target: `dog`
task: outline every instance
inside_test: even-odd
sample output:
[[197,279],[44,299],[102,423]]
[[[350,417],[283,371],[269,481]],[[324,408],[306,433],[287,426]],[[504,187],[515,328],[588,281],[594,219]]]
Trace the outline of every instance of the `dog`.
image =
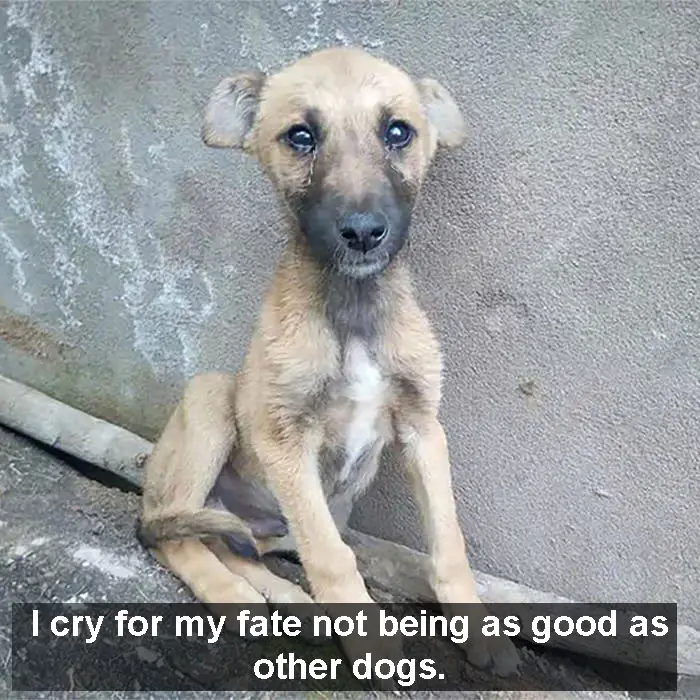
[[[457,148],[465,139],[464,117],[447,89],[433,79],[415,80],[400,68],[356,48],[334,47],[306,56],[270,76],[253,70],[220,81],[206,106],[201,138],[208,147],[240,149],[256,158],[278,194],[289,219],[289,238],[266,297],[244,363],[235,375],[216,372],[197,375],[190,381],[145,466],[143,504],[139,527],[140,541],[204,603],[371,603],[353,553],[341,538],[355,501],[374,479],[384,447],[396,447],[415,490],[427,536],[435,597],[444,606],[480,602],[457,517],[446,438],[437,414],[441,398],[442,362],[438,341],[414,293],[404,253],[415,204],[438,147]],[[509,640],[496,636],[468,659],[478,666],[493,666],[500,675],[509,675],[517,665],[517,652]],[[260,559],[264,553],[298,551],[313,597],[294,584],[273,574]]]

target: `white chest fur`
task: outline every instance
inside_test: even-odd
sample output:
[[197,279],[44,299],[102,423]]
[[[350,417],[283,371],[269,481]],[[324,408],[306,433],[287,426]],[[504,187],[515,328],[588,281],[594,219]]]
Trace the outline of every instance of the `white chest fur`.
[[370,356],[364,344],[356,340],[351,340],[347,345],[344,359],[343,374],[344,379],[343,390],[344,398],[351,404],[351,416],[345,432],[345,460],[339,475],[340,481],[347,481],[355,464],[364,451],[379,439],[378,421],[386,394],[387,382],[379,367]]

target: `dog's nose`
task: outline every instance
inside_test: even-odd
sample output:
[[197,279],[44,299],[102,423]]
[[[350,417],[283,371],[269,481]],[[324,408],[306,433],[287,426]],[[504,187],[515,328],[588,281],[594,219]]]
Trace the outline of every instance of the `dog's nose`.
[[350,249],[367,252],[377,247],[386,236],[388,231],[387,221],[382,215],[371,213],[353,213],[345,216],[340,222],[339,228],[340,234]]

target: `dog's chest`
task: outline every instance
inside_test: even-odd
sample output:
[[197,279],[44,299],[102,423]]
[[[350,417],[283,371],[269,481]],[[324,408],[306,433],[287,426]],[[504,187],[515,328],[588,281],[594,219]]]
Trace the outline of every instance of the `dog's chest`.
[[335,482],[342,484],[359,479],[365,480],[373,475],[359,473],[362,464],[377,444],[385,438],[388,391],[388,381],[379,364],[360,340],[351,340],[346,345],[341,365],[340,375],[333,384],[330,396],[328,433],[329,443],[335,456],[333,467]]

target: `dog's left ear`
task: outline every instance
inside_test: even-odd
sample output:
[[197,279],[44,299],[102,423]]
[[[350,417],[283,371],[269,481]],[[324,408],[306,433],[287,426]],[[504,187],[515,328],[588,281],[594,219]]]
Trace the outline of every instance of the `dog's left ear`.
[[462,144],[466,137],[466,128],[463,117],[458,106],[446,88],[437,81],[429,78],[425,78],[417,81],[422,103],[428,120],[436,131],[438,145],[450,148],[454,148]]

